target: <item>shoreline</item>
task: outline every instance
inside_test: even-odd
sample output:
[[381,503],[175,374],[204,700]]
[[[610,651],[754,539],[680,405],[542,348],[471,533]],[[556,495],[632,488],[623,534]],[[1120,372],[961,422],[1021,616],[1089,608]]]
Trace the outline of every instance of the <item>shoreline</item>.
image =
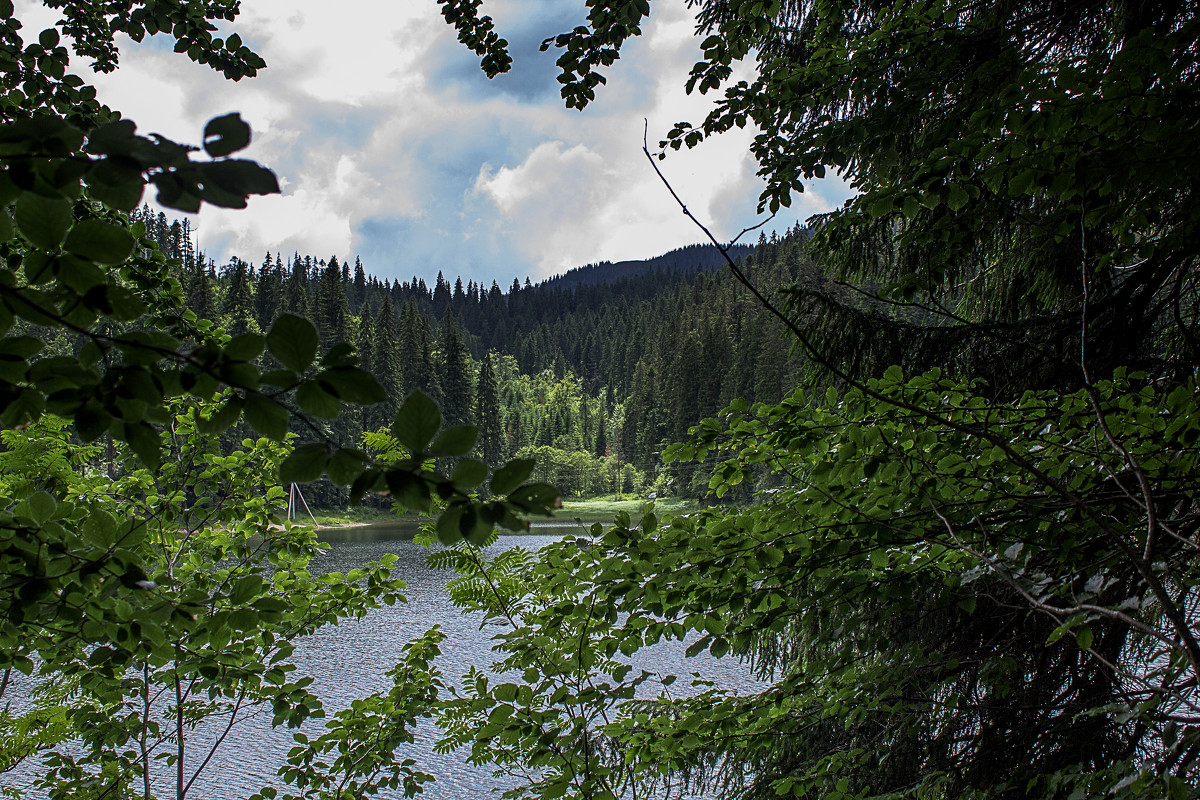
[[[539,517],[530,520],[530,528],[553,526],[558,527],[578,525],[586,528],[597,522],[610,526],[617,513],[626,512],[632,517],[639,515],[642,507],[649,502],[656,502],[656,512],[660,515],[690,513],[700,508],[696,502],[677,501],[672,499],[654,501],[642,498],[630,500],[612,500],[604,499],[567,501],[552,518],[544,519]],[[389,515],[383,515],[375,519],[315,522],[316,531],[330,531],[349,530],[384,525],[410,524],[414,526],[435,521],[433,517],[416,517]]]

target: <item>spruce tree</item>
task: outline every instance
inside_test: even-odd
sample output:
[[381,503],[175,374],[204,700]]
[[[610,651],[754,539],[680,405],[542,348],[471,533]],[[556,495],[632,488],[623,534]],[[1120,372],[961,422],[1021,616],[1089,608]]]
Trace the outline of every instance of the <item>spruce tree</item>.
[[217,315],[217,310],[213,292],[215,281],[213,273],[213,265],[202,252],[198,257],[196,266],[190,273],[187,284],[187,300],[189,309],[193,311],[199,319],[216,321]]
[[309,299],[309,284],[306,266],[297,252],[292,260],[290,273],[284,287],[283,300],[283,308],[289,313],[312,318]]
[[608,455],[608,439],[607,430],[609,422],[606,411],[606,404],[603,397],[601,397],[598,406],[594,444],[592,452],[598,457],[604,457]]
[[334,344],[348,339],[349,329],[349,309],[342,272],[337,257],[333,256],[321,273],[319,284],[317,288],[315,309],[316,315],[315,323],[321,336],[322,348],[327,349]]
[[364,303],[367,299],[367,289],[368,285],[366,273],[360,258],[356,256],[352,287],[348,294],[351,309],[353,313],[360,313]]
[[269,251],[265,257],[259,273],[254,296],[255,316],[261,330],[268,330],[271,323],[278,314],[283,299],[284,287],[282,264],[278,254],[272,259]]
[[[384,294],[373,328],[372,357],[372,371],[378,381],[388,395],[388,400],[379,406],[376,415],[372,417],[372,425],[378,426],[390,424],[406,395],[401,364],[401,346],[396,327],[396,322],[390,296]],[[364,305],[363,312],[364,318],[368,316],[369,308]]]
[[414,390],[421,391],[439,403],[442,393],[435,367],[432,336],[427,319],[418,312],[415,301],[411,298],[403,305],[400,322],[398,355],[400,359],[399,369],[405,397]]
[[249,263],[235,257],[226,268],[223,278],[226,283],[224,297],[221,308],[222,325],[232,334],[236,336],[257,329],[255,319],[253,289],[251,284]]
[[475,395],[475,410],[479,433],[477,449],[482,460],[490,466],[498,466],[505,458],[504,421],[499,396],[499,389],[492,362],[491,352],[486,352],[481,360]]
[[473,422],[472,405],[474,390],[468,352],[462,340],[461,334],[452,313],[447,312],[440,327],[438,345],[438,375],[442,393],[442,413],[448,425],[469,424]]

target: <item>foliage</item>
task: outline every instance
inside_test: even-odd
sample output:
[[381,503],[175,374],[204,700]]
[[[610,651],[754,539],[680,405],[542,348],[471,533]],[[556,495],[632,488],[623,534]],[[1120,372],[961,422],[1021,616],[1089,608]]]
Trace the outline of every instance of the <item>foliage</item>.
[[[201,433],[219,433],[241,420],[275,442],[285,439],[293,413],[319,441],[295,451],[281,466],[282,481],[310,480],[324,473],[353,492],[388,491],[425,510],[435,492],[472,521],[463,530],[497,523],[522,526],[514,511],[546,511],[547,490],[510,485],[517,498],[479,505],[452,479],[421,467],[422,457],[381,470],[356,449],[337,446],[314,420],[335,417],[344,404],[372,404],[387,397],[348,345],[331,343],[318,362],[318,335],[309,321],[287,314],[276,317],[265,335],[249,332],[232,338],[182,308],[181,286],[141,224],[130,224],[121,213],[135,210],[147,183],[156,185],[161,205],[193,211],[203,202],[240,208],[248,195],[279,191],[273,174],[255,163],[230,157],[249,143],[250,129],[235,113],[213,120],[205,127],[203,149],[211,160],[193,161],[194,148],[136,134],[135,125],[94,102],[94,92],[64,72],[69,57],[55,29],[41,33],[36,44],[23,47],[11,3],[1,3],[5,81],[28,75],[21,87],[0,98],[0,229],[5,262],[0,285],[0,421],[11,428],[35,422],[45,411],[68,419],[84,443],[108,437],[127,446],[152,470],[163,464],[160,432],[174,424],[170,404],[189,398],[206,401],[217,391],[228,390],[221,406],[198,421]],[[105,619],[110,599],[94,593],[104,581],[131,585],[146,579],[136,526],[122,522],[113,530],[81,532],[75,509],[51,503],[40,493],[0,512],[0,604],[0,666],[28,667],[28,638],[57,617],[62,598],[80,597],[72,612],[81,620]],[[232,19],[237,6],[216,2],[175,9],[139,3],[121,11],[86,3],[66,3],[62,28],[105,69],[116,65],[110,37],[119,29],[137,38],[143,33],[169,32],[192,59],[209,62],[234,77],[252,73],[261,62],[234,35],[213,41],[209,19]],[[414,455],[431,443],[441,421],[427,411],[414,421],[410,403],[394,423],[410,431]],[[62,332],[76,340],[69,353],[42,352],[46,333]],[[444,436],[445,454],[458,457],[467,451]],[[86,627],[85,638],[109,634],[109,626]],[[124,642],[98,639],[103,648]]]
[[391,689],[352,702],[350,708],[340,711],[327,724],[325,733],[313,740],[303,733],[294,734],[299,746],[290,751],[288,763],[279,773],[291,784],[302,790],[302,794],[282,794],[266,789],[251,800],[281,797],[285,800],[360,798],[376,795],[383,789],[402,789],[406,798],[420,793],[423,784],[433,780],[433,776],[416,771],[413,760],[399,758],[397,754],[401,747],[413,741],[413,727],[419,718],[431,716],[443,685],[440,672],[430,662],[441,653],[439,645],[444,636],[435,628],[405,646],[401,660],[387,675],[393,681]]
[[[540,796],[617,797],[629,780],[623,767],[611,759],[594,737],[595,727],[609,721],[619,702],[633,698],[635,689],[650,677],[646,672],[629,679],[630,668],[613,659],[615,649],[604,650],[604,633],[613,625],[609,608],[585,605],[577,614],[556,613],[572,598],[560,582],[529,574],[536,564],[555,564],[563,569],[559,577],[577,588],[574,563],[557,559],[558,545],[549,546],[557,554],[535,560],[531,554],[516,547],[487,562],[475,547],[465,544],[430,555],[430,565],[456,569],[462,575],[447,585],[456,604],[465,610],[484,613],[486,623],[505,625],[497,647],[506,656],[491,666],[495,674],[522,674],[523,683],[490,680],[482,670],[473,667],[462,679],[462,689],[451,688],[452,698],[439,705],[439,722],[447,733],[439,748],[470,747],[469,763],[490,764],[529,783],[504,793],[506,797]],[[612,673],[615,683],[606,682],[604,673]]]
[[537,465],[533,474],[536,479],[555,485],[564,497],[586,497],[598,495],[616,489],[636,491],[641,487],[640,477],[630,464],[623,467],[613,458],[599,458],[578,450],[570,451],[544,445],[539,447],[526,447],[517,452],[517,457],[533,459]]
[[[311,529],[278,526],[278,507],[285,493],[275,482],[275,471],[288,448],[265,439],[243,441],[243,449],[221,456],[212,436],[199,433],[200,408],[179,409],[163,439],[170,456],[159,470],[131,469],[115,478],[80,460],[63,422],[50,416],[20,432],[7,430],[3,465],[8,489],[30,507],[79,537],[77,557],[86,558],[88,546],[120,546],[147,571],[140,584],[124,585],[100,572],[79,586],[66,581],[51,624],[26,629],[25,650],[39,655],[38,675],[63,687],[33,713],[62,713],[77,747],[49,755],[40,782],[51,797],[83,796],[90,791],[128,791],[139,783],[142,796],[151,797],[155,774],[170,774],[179,797],[186,794],[230,729],[263,707],[271,709],[275,724],[294,726],[322,712],[319,700],[305,689],[311,678],[296,678],[288,660],[295,640],[321,626],[400,599],[401,583],[390,577],[390,563],[373,564],[345,575],[313,576],[305,569],[318,548]],[[194,729],[206,724],[219,734],[182,770]],[[8,732],[19,740],[20,725]],[[130,454],[118,451],[119,465]],[[48,476],[41,464],[56,467]]]
[[[703,124],[678,123],[666,136],[659,156],[738,126],[758,129],[752,148],[767,184],[759,208],[776,212],[808,181],[836,169],[860,194],[817,222],[810,248],[821,270],[799,280],[782,310],[731,260],[731,270],[789,329],[809,364],[809,388],[778,406],[734,404],[667,453],[684,461],[722,455],[711,486],[720,495],[773,475],[758,507],[633,528],[623,522],[598,546],[556,549],[522,574],[530,585],[559,580],[565,584],[500,644],[533,659],[545,632],[578,624],[582,608],[614,608],[613,642],[640,646],[681,626],[702,636],[693,646],[749,656],[774,682],[762,695],[626,704],[624,720],[596,731],[615,740],[608,768],[707,777],[732,794],[846,797],[1195,796],[1199,750],[1195,685],[1200,676],[1196,623],[1196,229],[1197,7],[1184,3],[850,2],[706,0],[698,4],[701,53],[686,88],[718,96]],[[542,44],[557,49],[566,106],[583,107],[651,8],[643,1],[590,4],[587,22]],[[625,409],[625,443],[644,459],[658,440],[639,419],[658,412],[644,402]],[[640,391],[654,397],[664,377],[645,368]]]
[[[274,724],[295,726],[324,712],[288,661],[294,640],[328,623],[401,598],[387,562],[342,574],[314,576],[306,568],[318,547],[310,530],[278,525],[279,484],[325,476],[356,494],[384,491],[417,510],[444,504],[442,535],[450,540],[488,535],[496,523],[520,529],[524,513],[547,513],[558,495],[548,486],[525,483],[531,464],[504,464],[489,476],[494,499],[482,503],[469,492],[489,477],[487,466],[463,459],[475,441],[473,428],[442,428],[439,409],[416,392],[389,419],[408,457],[390,465],[375,464],[322,423],[344,409],[386,400],[384,391],[346,343],[346,313],[320,317],[325,343],[309,320],[283,313],[262,324],[251,301],[249,265],[235,261],[223,303],[235,336],[185,307],[180,265],[168,260],[143,221],[129,221],[150,184],[162,206],[195,212],[203,202],[239,209],[250,195],[279,192],[274,174],[256,163],[233,157],[250,142],[250,129],[235,113],[213,119],[204,128],[202,149],[138,134],[135,125],[94,100],[96,91],[66,71],[69,56],[59,31],[102,72],[116,68],[115,34],[171,36],[176,50],[237,80],[264,65],[234,34],[215,40],[213,20],[233,20],[237,2],[99,4],[58,2],[64,19],[26,46],[11,2],[0,2],[0,331],[0,421],[6,428],[0,496],[0,666],[5,690],[14,669],[44,677],[51,688],[25,716],[4,715],[4,766],[70,738],[74,746],[47,753],[39,785],[49,797],[152,796],[163,774],[179,799],[189,794],[231,728],[256,710],[269,709]],[[364,699],[297,755],[288,776],[309,788],[396,786],[413,793],[425,778],[395,754],[437,688],[435,633],[412,646],[393,693]],[[204,275],[187,286],[208,312],[218,308]],[[328,280],[333,294],[321,308],[346,309],[340,272]],[[213,743],[191,759],[201,724],[216,725]],[[264,436],[221,443],[217,437],[242,424]],[[316,441],[293,451],[285,443],[294,424]],[[454,472],[445,476],[432,466],[431,456],[448,456]],[[339,747],[355,749],[354,763],[325,756]],[[172,242],[190,250],[186,226]]]
[[[441,556],[465,574],[453,588],[455,601],[507,624],[494,640],[502,656],[493,669],[520,672],[524,683],[496,684],[468,675],[464,697],[444,712],[451,743],[470,743],[474,759],[514,772],[539,766],[546,773],[524,791],[548,798],[567,786],[576,797],[612,797],[687,778],[714,789],[756,797],[1045,796],[1185,797],[1196,782],[1194,611],[1197,463],[1200,418],[1194,385],[1163,393],[1137,375],[1066,396],[1033,392],[1000,409],[968,386],[931,374],[905,380],[895,371],[866,387],[815,405],[801,392],[779,405],[735,406],[668,457],[694,459],[710,448],[723,454],[712,488],[725,493],[765,460],[793,481],[746,510],[717,510],[659,520],[650,506],[640,521],[621,513],[613,529],[549,545],[535,558],[515,552],[487,564],[469,550]],[[699,685],[690,697],[635,698],[632,687],[656,678],[631,670],[629,656],[666,638],[690,637],[689,652],[749,657],[770,686],[745,696]],[[943,422],[914,428],[911,409],[935,401],[943,407]],[[1140,475],[1159,489],[1149,510],[1136,489]]]

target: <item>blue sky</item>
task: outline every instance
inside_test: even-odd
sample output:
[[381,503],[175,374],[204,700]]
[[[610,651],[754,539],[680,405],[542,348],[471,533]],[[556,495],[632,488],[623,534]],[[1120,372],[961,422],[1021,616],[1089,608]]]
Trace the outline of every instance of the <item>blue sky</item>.
[[[652,145],[678,120],[700,121],[712,100],[686,96],[682,84],[700,51],[685,0],[658,0],[643,36],[628,47],[589,108],[581,112],[561,108],[553,52],[538,53],[539,42],[586,19],[583,0],[489,0],[484,7],[512,47],[513,72],[489,81],[441,18],[435,0],[244,0],[240,19],[231,25],[269,64],[255,79],[233,83],[156,43],[122,42],[121,68],[110,76],[92,76],[81,60],[73,66],[100,90],[101,99],[137,122],[142,132],[156,132],[180,141],[196,143],[208,118],[237,110],[251,123],[255,139],[245,154],[276,170],[283,195],[254,199],[245,211],[204,209],[195,220],[201,247],[221,265],[234,255],[258,263],[266,250],[362,260],[369,273],[385,278],[433,278],[437,272],[507,287],[514,277],[540,279],[586,263],[650,257],[702,238],[673,203],[641,153],[643,120],[648,120]],[[690,152],[672,153],[661,167],[688,204],[723,239],[761,220],[753,213],[761,186],[748,150],[753,130],[726,133]],[[766,227],[784,230],[797,220],[840,205],[850,192],[833,178],[808,187],[789,214]],[[16,3],[27,40],[57,19],[57,13],[29,0]]]

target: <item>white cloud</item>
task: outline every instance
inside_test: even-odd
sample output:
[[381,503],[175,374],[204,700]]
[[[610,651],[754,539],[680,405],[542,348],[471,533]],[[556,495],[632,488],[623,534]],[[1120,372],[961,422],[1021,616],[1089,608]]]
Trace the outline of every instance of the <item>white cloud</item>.
[[[491,84],[478,77],[476,58],[463,50],[431,0],[357,0],[332,6],[312,0],[254,0],[231,27],[269,63],[255,79],[234,83],[163,48],[123,43],[120,68],[113,76],[85,76],[97,85],[102,99],[138,122],[140,130],[196,143],[208,118],[238,109],[254,129],[254,141],[244,154],[277,170],[283,196],[253,199],[244,212],[204,208],[198,222],[203,246],[221,262],[233,254],[256,261],[266,249],[327,255],[375,254],[368,268],[383,276],[430,276],[439,269],[507,284],[515,274],[548,275],[582,263],[647,257],[700,239],[700,232],[681,215],[640,151],[646,118],[652,147],[676,120],[700,121],[712,101],[684,95],[682,86],[697,54],[691,14],[683,2],[657,4],[643,37],[629,42],[591,107],[581,113],[563,109],[553,90],[553,53],[513,52],[521,68]],[[690,152],[674,153],[661,165],[684,201],[724,239],[751,223],[759,185],[747,151],[753,132],[734,130]],[[485,10],[496,18],[500,33],[534,51],[546,25],[582,20],[582,5],[554,0],[489,0]],[[52,22],[56,13],[22,0],[18,12],[37,16],[25,36]],[[799,217],[824,209],[817,194],[800,197]]]

